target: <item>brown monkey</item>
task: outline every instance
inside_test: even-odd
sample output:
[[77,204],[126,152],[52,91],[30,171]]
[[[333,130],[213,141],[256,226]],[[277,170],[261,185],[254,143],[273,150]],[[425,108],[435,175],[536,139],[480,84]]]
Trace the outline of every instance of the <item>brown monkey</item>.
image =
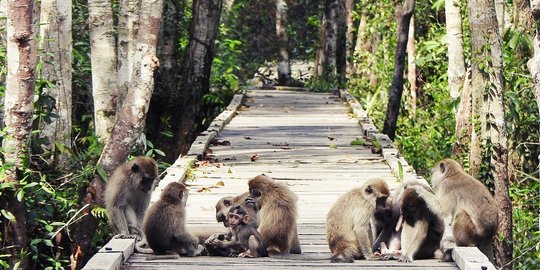
[[[431,210],[444,218],[450,217],[452,220],[452,226],[453,234],[456,246],[476,246],[491,260],[493,260],[492,242],[498,228],[498,206],[492,195],[484,184],[465,172],[457,162],[451,159],[443,159],[437,163],[432,169],[432,183],[437,199],[434,196],[430,197],[430,193],[417,188],[417,191],[427,193],[423,197]],[[445,253],[450,251],[444,250]]]
[[297,216],[297,196],[284,183],[280,183],[264,175],[259,175],[248,181],[250,195],[247,200],[255,202],[259,209],[259,230],[269,255],[280,255],[290,253],[293,246],[297,248],[296,252],[301,253],[300,246],[298,241],[296,220]]
[[142,227],[144,216],[149,204],[152,191],[154,187],[154,180],[158,178],[158,170],[156,162],[151,157],[140,156],[119,166],[113,173],[107,183],[105,194],[105,204],[108,214],[109,223],[111,224],[120,237],[125,237],[135,235],[137,239],[144,239],[144,235],[139,235]]
[[389,188],[385,181],[381,179],[373,179],[368,181],[358,188],[355,188],[341,196],[334,204],[327,215],[327,238],[332,255],[331,262],[345,262],[352,263],[356,259],[363,257],[369,260],[379,259],[372,252],[372,238],[370,226],[370,221],[374,216],[375,210],[378,204],[385,205],[389,194]]
[[400,200],[402,218],[403,220],[401,236],[402,253],[398,260],[404,262],[411,262],[415,259],[426,259],[435,257],[435,252],[440,248],[440,244],[444,231],[444,223],[442,217],[431,211],[422,195],[416,190],[421,189],[433,194],[431,188],[427,189],[423,186],[412,183],[408,183],[402,192]]
[[238,206],[239,204],[242,208],[246,210],[247,214],[251,217],[249,222],[255,222],[256,225],[258,225],[258,215],[257,213],[258,209],[256,205],[253,201],[249,202],[245,202],[249,195],[249,191],[242,194],[234,197],[230,196],[224,197],[219,200],[216,204],[215,209],[216,207],[216,220],[219,222],[223,222],[224,226],[228,228],[228,222],[227,215],[231,207]]
[[238,205],[231,208],[227,217],[229,227],[232,233],[232,237],[229,239],[224,241],[216,240],[214,242],[218,247],[225,248],[234,249],[236,253],[240,253],[238,257],[264,257],[268,256],[263,243],[262,237],[257,230],[257,225],[251,220],[245,209],[242,206]]
[[149,245],[156,254],[180,254],[190,256],[196,256],[200,254],[204,248],[198,244],[198,238],[185,230],[186,203],[188,198],[188,191],[184,184],[174,182],[167,185],[162,192],[159,200],[150,207],[144,221],[143,227]]

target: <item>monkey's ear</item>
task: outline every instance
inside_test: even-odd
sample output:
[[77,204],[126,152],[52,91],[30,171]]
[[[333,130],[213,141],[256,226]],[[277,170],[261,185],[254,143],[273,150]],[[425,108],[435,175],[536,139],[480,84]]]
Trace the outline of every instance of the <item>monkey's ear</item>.
[[371,185],[369,185],[365,190],[366,193],[369,194],[373,193],[373,189]]
[[446,170],[446,167],[444,163],[445,162],[441,162],[439,166],[441,174],[442,172],[443,174]]
[[139,172],[139,165],[135,163],[134,163],[131,168],[131,171],[135,173]]
[[230,200],[226,199],[225,198],[223,202],[224,204],[224,205],[228,207],[232,205],[232,202]]

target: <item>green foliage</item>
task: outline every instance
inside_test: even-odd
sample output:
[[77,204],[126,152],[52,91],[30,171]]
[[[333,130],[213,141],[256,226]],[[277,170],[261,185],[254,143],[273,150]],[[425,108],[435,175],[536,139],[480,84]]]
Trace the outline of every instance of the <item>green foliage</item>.
[[512,182],[510,188],[510,193],[513,204],[513,215],[514,227],[513,231],[514,243],[514,259],[515,257],[514,269],[538,269],[540,266],[540,232],[538,214],[540,211],[540,179],[537,177],[540,171],[535,171],[534,174],[521,173],[519,181]]
[[351,141],[351,143],[349,144],[354,145],[358,145],[362,146],[366,144],[365,140],[360,138],[356,138],[356,140]]

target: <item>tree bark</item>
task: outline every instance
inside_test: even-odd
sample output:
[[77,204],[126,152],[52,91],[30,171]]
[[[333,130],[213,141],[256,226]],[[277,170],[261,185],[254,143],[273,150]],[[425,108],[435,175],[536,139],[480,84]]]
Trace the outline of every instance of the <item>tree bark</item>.
[[390,139],[394,140],[402,95],[404,79],[404,70],[406,50],[408,40],[409,26],[412,15],[413,17],[415,6],[415,0],[405,0],[403,10],[399,12],[400,7],[396,7],[398,20],[398,28],[397,32],[398,38],[396,49],[394,73],[389,100],[387,107],[386,116],[383,129],[383,133],[388,135]]
[[536,23],[534,42],[533,56],[527,63],[528,68],[531,74],[534,86],[534,91],[539,112],[540,116],[540,0],[531,0],[531,9],[534,20]]
[[[7,0],[0,0],[0,29],[6,29],[7,7]],[[0,46],[5,49],[3,51],[5,54],[6,42],[6,32],[4,31],[0,31]],[[5,76],[4,74],[0,74],[0,84],[6,85],[5,84]],[[4,107],[0,108],[0,119],[4,119]],[[0,95],[0,104],[4,104],[4,97]],[[0,121],[0,129],[4,128],[4,121]],[[0,64],[5,65],[5,63],[0,63]]]
[[[115,169],[126,160],[136,141],[143,132],[147,112],[154,87],[154,72],[159,64],[156,54],[157,41],[163,10],[163,0],[147,0],[142,2],[139,29],[137,36],[137,45],[133,61],[134,65],[132,78],[129,89],[124,102],[118,112],[118,117],[98,162],[98,166],[103,168],[109,177]],[[78,269],[85,263],[89,245],[98,223],[90,213],[91,207],[87,207],[83,214],[87,214],[78,222],[74,235],[76,242],[72,252],[72,269]],[[103,199],[104,183],[97,174],[87,190],[83,203],[92,206],[96,204],[103,205]]]
[[152,96],[149,110],[146,122],[146,133],[149,139],[154,143],[155,147],[167,154],[165,161],[172,163],[176,160],[176,144],[171,136],[163,135],[166,133],[173,133],[174,128],[171,124],[171,121],[164,121],[164,119],[170,119],[174,111],[178,110],[178,105],[183,102],[177,90],[181,79],[178,60],[179,54],[178,38],[180,33],[178,25],[180,20],[184,15],[182,10],[180,9],[178,1],[165,1],[164,6],[164,13],[158,41],[158,57],[160,60],[160,65],[156,75],[156,85]]
[[288,21],[287,20],[287,15],[288,9],[287,4],[285,0],[276,0],[276,31],[278,50],[278,65],[277,69],[278,75],[278,85],[289,85],[291,81],[291,74],[290,61],[288,51],[288,40],[287,29],[286,29]]
[[326,37],[327,33],[327,19],[324,10],[325,4],[319,4],[319,8],[323,14],[321,20],[320,24],[319,35],[317,45],[313,71],[313,79],[315,80],[319,79],[322,75],[324,71],[324,67],[326,64],[326,59],[325,55],[326,55],[325,51],[327,39]]
[[410,101],[412,116],[414,117],[416,114],[416,109],[417,95],[416,93],[417,89],[416,80],[415,47],[415,29],[414,16],[412,16],[410,22],[409,31],[408,36],[409,34],[407,45],[407,52],[408,76],[407,76],[410,87],[409,91],[410,93]]
[[[459,106],[456,113],[456,124],[455,131],[456,141],[454,145],[453,152],[457,157],[463,157],[469,153],[469,149],[472,139],[471,137],[473,132],[472,129],[472,92],[472,87],[470,83],[470,79],[468,75],[470,72],[466,70],[463,86],[461,93],[460,105]],[[463,161],[463,158],[459,159]],[[461,164],[462,166],[465,164]]]
[[141,6],[141,0],[120,0],[120,4],[118,20],[118,26],[117,53],[118,95],[117,104],[122,104],[128,91],[134,66],[132,62],[136,48],[136,42],[139,23],[139,18]]
[[[44,92],[55,99],[55,106],[52,112],[57,114],[59,118],[51,118],[52,123],[45,123],[42,129],[42,133],[48,140],[49,144],[49,148],[54,154],[56,143],[60,143],[71,149],[72,109],[72,71],[71,67],[72,55],[72,37],[71,24],[72,20],[71,5],[71,1],[53,0],[41,0],[40,34],[41,38],[40,50],[47,52],[47,54],[42,54],[41,61],[44,64],[41,70],[41,76],[47,80],[54,83],[53,87]],[[67,152],[62,155],[55,156],[55,162],[58,168],[67,168]]]
[[530,0],[514,0],[513,13],[513,23],[519,31],[530,31],[535,29],[534,21],[535,21],[532,14],[531,3],[536,0],[528,1]]
[[112,6],[110,0],[88,0],[90,38],[91,56],[92,78],[94,109],[94,114],[95,132],[102,142],[106,142],[110,135],[116,116],[118,93],[117,58],[116,52]]
[[20,181],[17,170],[24,167],[25,159],[29,159],[29,142],[34,109],[33,105],[35,82],[36,52],[35,29],[33,18],[34,0],[15,0],[7,2],[7,35],[7,71],[5,97],[5,116],[4,120],[7,134],[4,138],[2,143],[5,165],[10,163],[14,167],[6,167],[5,175],[0,182],[13,185],[13,190],[7,190],[1,195],[0,208],[13,213],[14,219],[8,220],[2,215],[0,219],[0,227],[3,238],[2,249],[2,254],[11,254],[8,260],[9,264],[13,269],[18,262],[21,269],[29,268],[29,257],[22,255],[29,251],[26,224],[26,213],[24,198],[20,202],[16,197],[14,192],[20,188]]
[[354,4],[354,0],[345,0],[346,22],[346,48],[345,52],[346,64],[346,76],[350,78],[354,71],[353,64],[354,40],[354,35],[353,31],[354,25],[353,20]]
[[323,78],[327,81],[335,80],[337,73],[337,46],[338,24],[338,0],[326,0],[325,8],[326,26],[326,32],[325,53],[324,55],[325,59],[322,72]]
[[[505,23],[497,20],[496,6],[493,0],[470,0],[468,4],[471,33],[472,53],[472,72],[473,100],[479,110],[473,111],[473,115],[478,115],[481,126],[481,138],[482,148],[489,158],[488,162],[494,165],[494,170],[490,172],[493,176],[495,188],[495,198],[499,203],[499,226],[498,235],[495,239],[495,253],[498,265],[503,266],[511,262],[512,258],[512,207],[509,195],[507,128],[506,130],[504,94],[503,89],[503,57],[502,38],[499,26]],[[511,263],[504,269],[512,269]]]
[[214,42],[218,34],[218,29],[222,7],[222,0],[210,0],[206,1],[198,0],[193,0],[193,18],[191,26],[191,37],[185,55],[183,65],[183,75],[180,92],[181,92],[184,100],[180,115],[174,117],[181,122],[175,135],[179,143],[177,146],[177,154],[182,153],[186,153],[191,143],[195,138],[198,130],[201,126],[202,121],[201,110],[203,103],[202,97],[209,92],[209,81],[214,52]]
[[463,43],[462,26],[462,22],[460,13],[459,0],[445,0],[445,7],[446,25],[447,33],[448,57],[448,88],[451,98],[455,100],[459,97],[465,78],[465,65]]

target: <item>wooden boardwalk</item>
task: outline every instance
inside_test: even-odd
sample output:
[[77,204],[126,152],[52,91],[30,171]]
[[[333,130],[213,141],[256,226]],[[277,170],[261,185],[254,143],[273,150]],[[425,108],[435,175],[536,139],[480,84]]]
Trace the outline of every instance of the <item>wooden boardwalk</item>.
[[376,262],[357,260],[355,264],[329,264],[330,254],[326,238],[325,217],[338,196],[372,178],[383,178],[391,186],[396,186],[396,179],[387,162],[381,154],[372,154],[369,145],[351,145],[351,141],[364,140],[364,132],[349,109],[338,96],[330,94],[271,90],[252,90],[247,93],[244,104],[238,113],[209,147],[208,163],[199,161],[200,166],[194,171],[194,178],[186,182],[191,188],[188,204],[188,222],[191,227],[207,227],[222,229],[221,225],[216,224],[214,204],[223,196],[240,194],[248,190],[247,181],[258,174],[265,174],[277,180],[287,183],[298,196],[298,232],[303,254],[292,256],[288,259],[266,258],[249,259],[239,258],[208,257],[182,258],[178,260],[147,261],[144,254],[132,254],[124,267],[128,269],[248,269],[257,267],[263,269],[356,268],[361,266],[367,269],[396,268],[457,269],[456,263],[441,263],[434,260],[422,260],[408,264],[391,261]]
[[[148,255],[134,253],[134,239],[113,239],[98,252],[87,264],[84,269],[271,269],[309,269],[313,268],[366,269],[482,269],[495,269],[476,247],[459,247],[454,250],[453,257],[456,262],[444,263],[434,260],[418,260],[411,263],[401,263],[394,260],[386,261],[372,261],[358,260],[353,264],[329,264],[330,253],[326,238],[325,217],[331,206],[340,195],[372,178],[382,178],[392,187],[398,186],[397,178],[406,179],[418,178],[414,171],[400,155],[386,135],[380,134],[357,102],[344,91],[339,92],[342,99],[334,94],[282,90],[249,90],[245,97],[237,94],[225,111],[213,121],[207,131],[200,135],[192,145],[188,154],[180,158],[167,169],[167,173],[153,193],[152,202],[158,199],[162,189],[170,182],[185,181],[191,189],[187,207],[189,229],[196,233],[205,230],[224,232],[224,227],[215,220],[215,204],[221,197],[238,195],[248,190],[247,181],[257,175],[263,173],[277,180],[287,183],[298,196],[298,232],[303,253],[285,258],[236,258],[203,256],[199,257],[183,257],[178,260],[146,260]],[[374,138],[382,145],[382,154],[373,154],[370,147]],[[354,145],[350,142],[364,140],[365,145]],[[189,169],[192,162],[199,165],[193,172]],[[203,161],[197,161],[204,153],[208,153]]]

